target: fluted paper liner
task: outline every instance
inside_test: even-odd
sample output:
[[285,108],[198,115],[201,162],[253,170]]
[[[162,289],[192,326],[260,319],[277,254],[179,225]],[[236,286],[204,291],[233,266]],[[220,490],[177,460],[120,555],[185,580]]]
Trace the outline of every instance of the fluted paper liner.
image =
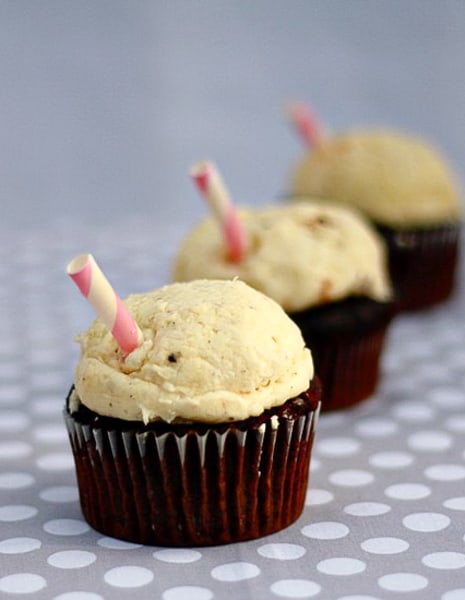
[[355,405],[368,398],[375,392],[380,377],[380,363],[387,331],[395,311],[395,304],[377,302],[367,298],[352,297],[341,301],[330,303],[289,315],[300,328],[307,345],[311,348],[316,370],[323,384],[322,397],[322,412],[344,409]]
[[456,270],[458,259],[461,227],[458,222],[441,226],[415,229],[397,230],[378,224],[378,230],[385,240],[389,251],[389,265],[391,277],[398,294],[398,309],[402,311],[416,310],[432,306],[446,300],[452,293],[455,286]]
[[315,411],[310,408],[292,419],[288,411],[284,416],[271,415],[261,422],[243,429],[240,423],[208,427],[201,431],[190,429],[183,435],[170,431],[107,430],[100,426],[80,423],[65,409],[65,419],[74,456],[83,515],[92,527],[106,535],[140,543],[173,546],[190,546],[219,544],[261,537],[286,527],[298,518],[303,509],[307,487],[309,463],[315,427],[319,411],[319,404]]

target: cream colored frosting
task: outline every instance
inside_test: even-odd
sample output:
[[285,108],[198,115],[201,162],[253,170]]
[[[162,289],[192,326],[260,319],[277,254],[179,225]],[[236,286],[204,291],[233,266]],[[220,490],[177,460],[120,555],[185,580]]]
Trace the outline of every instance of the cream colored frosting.
[[171,423],[174,419],[208,422],[223,422],[243,419],[261,414],[265,409],[279,405],[306,390],[313,376],[313,365],[310,351],[306,348],[300,331],[277,303],[240,281],[202,281],[169,285],[150,293],[130,295],[124,302],[144,334],[141,346],[125,357],[119,350],[113,337],[100,320],[96,319],[87,332],[77,337],[81,347],[81,357],[76,370],[75,388],[80,401],[90,409],[102,415],[128,420],[148,421],[161,419]]
[[353,295],[364,295],[383,302],[390,297],[390,285],[387,272],[385,248],[379,237],[367,223],[355,212],[346,208],[325,203],[307,202],[270,207],[257,210],[240,210],[240,219],[245,228],[248,245],[243,260],[238,264],[229,261],[225,252],[222,237],[216,222],[210,218],[205,219],[189,233],[179,248],[173,267],[173,278],[178,281],[186,281],[198,278],[227,279],[235,276],[274,299],[288,312],[298,311],[326,302],[335,301]]
[[308,195],[345,203],[357,207],[370,218],[382,224],[398,227],[419,227],[460,220],[461,203],[454,177],[437,150],[422,140],[386,130],[374,130],[358,131],[354,130],[329,137],[318,144],[299,162],[292,177],[290,193],[295,196]]

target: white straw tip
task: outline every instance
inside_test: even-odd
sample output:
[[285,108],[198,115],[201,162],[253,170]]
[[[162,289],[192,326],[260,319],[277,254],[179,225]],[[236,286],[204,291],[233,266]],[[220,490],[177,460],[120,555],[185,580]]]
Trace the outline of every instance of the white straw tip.
[[205,175],[206,173],[214,171],[215,167],[213,162],[209,160],[204,160],[197,162],[192,165],[189,171],[190,174],[193,178]]
[[93,259],[92,254],[82,254],[73,258],[68,264],[66,268],[67,274],[72,275],[77,273],[82,270],[89,261]]

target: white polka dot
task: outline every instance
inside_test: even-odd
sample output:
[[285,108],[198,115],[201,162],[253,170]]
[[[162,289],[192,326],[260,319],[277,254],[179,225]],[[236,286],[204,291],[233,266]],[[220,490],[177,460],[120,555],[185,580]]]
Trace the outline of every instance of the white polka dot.
[[214,579],[221,581],[230,582],[247,580],[255,577],[259,575],[261,571],[256,565],[246,562],[233,562],[217,566],[211,570],[211,574]]
[[61,424],[46,424],[38,426],[34,429],[34,436],[36,440],[45,443],[54,444],[63,443],[68,440],[68,435],[66,430],[64,426],[60,423]]
[[399,500],[415,500],[427,497],[431,494],[431,489],[425,485],[413,483],[403,483],[399,484],[394,484],[385,489],[385,495],[391,498]]
[[37,460],[37,464],[40,469],[47,471],[57,471],[70,470],[74,469],[74,463],[72,455],[70,452],[56,453],[47,454],[42,456]]
[[32,506],[24,505],[11,505],[0,507],[0,521],[7,522],[12,522],[25,520],[34,517],[38,512],[37,508]]
[[375,502],[359,502],[348,505],[344,507],[344,512],[350,515],[366,517],[377,516],[385,514],[391,510],[391,507],[387,504]]
[[425,422],[432,419],[435,415],[435,411],[427,405],[419,403],[409,402],[410,403],[400,404],[393,408],[392,412],[395,417],[400,420],[404,420],[410,422]]
[[425,469],[424,473],[426,477],[432,480],[445,482],[450,481],[455,481],[465,479],[465,466],[454,464],[440,464],[431,466]]
[[17,441],[11,440],[7,442],[0,443],[0,460],[5,460],[21,458],[28,456],[32,453],[32,448],[31,444],[21,441]]
[[378,597],[363,595],[356,594],[356,595],[343,596],[338,598],[337,600],[380,600]]
[[462,588],[458,589],[450,590],[446,592],[441,596],[441,600],[463,600],[465,597],[465,588]]
[[98,545],[105,548],[115,550],[127,550],[136,549],[142,547],[142,545],[113,538],[109,537],[101,537],[97,542]]
[[272,559],[281,560],[295,560],[301,557],[306,553],[306,549],[300,545],[288,543],[271,543],[260,546],[257,551],[261,556]]
[[365,595],[363,595],[355,594],[357,595],[352,595],[340,597],[336,600],[381,600],[377,597]]
[[136,588],[144,586],[151,582],[154,577],[152,571],[144,567],[128,565],[124,566],[116,567],[107,571],[104,575],[104,579],[106,583],[114,587],[125,588]]
[[387,451],[385,452],[379,452],[374,454],[369,457],[369,463],[373,466],[386,469],[396,469],[406,467],[413,463],[415,457],[408,453],[399,451]]
[[423,512],[419,513],[413,513],[403,518],[402,523],[408,529],[421,532],[434,532],[442,530],[448,527],[451,521],[449,517],[440,513]]
[[458,510],[465,511],[465,496],[461,497],[451,498],[445,501],[444,501],[443,505],[447,508],[455,510]]
[[457,552],[449,552],[446,551],[442,552],[437,552],[429,554],[423,557],[422,562],[425,565],[431,568],[443,570],[453,570],[463,568],[465,567],[465,554]]
[[347,487],[355,487],[368,485],[373,482],[374,476],[367,471],[355,469],[346,469],[344,470],[336,471],[330,474],[329,478],[330,482],[336,485]]
[[460,409],[465,407],[465,396],[462,390],[454,388],[447,388],[443,386],[430,390],[429,396],[430,402],[442,410],[445,409]]
[[36,482],[33,476],[27,473],[17,472],[5,472],[0,474],[0,489],[20,489],[32,486]]
[[316,489],[310,488],[306,494],[305,504],[309,506],[313,506],[325,504],[331,502],[334,498],[334,494],[327,490],[321,489]]
[[452,443],[452,439],[450,435],[439,431],[420,431],[410,435],[407,439],[407,443],[409,447],[417,451],[443,451],[449,448]]
[[401,572],[384,575],[378,579],[378,584],[380,587],[389,591],[398,592],[411,592],[420,590],[426,588],[428,584],[428,579],[420,575],[413,573],[404,573]]
[[409,547],[409,543],[406,541],[399,538],[389,537],[380,537],[376,538],[371,538],[366,540],[361,543],[361,548],[365,551],[374,554],[397,554],[406,551]]
[[74,502],[78,500],[79,498],[78,488],[75,486],[56,486],[52,487],[46,488],[40,492],[40,498],[46,501],[56,503],[63,503]]
[[318,471],[320,468],[321,470],[321,461],[318,459],[313,455],[311,458],[310,465],[310,472],[312,473]]
[[67,592],[54,597],[53,600],[104,600],[102,596],[92,592],[76,591],[74,592]]
[[97,558],[95,554],[91,552],[79,550],[67,550],[54,553],[48,557],[47,562],[52,566],[62,569],[77,569],[86,567],[93,563]]
[[12,410],[0,410],[0,432],[11,433],[16,433],[22,431],[28,427],[29,422],[29,418],[25,414],[18,411]]
[[320,561],[317,565],[317,570],[328,575],[345,576],[357,574],[363,572],[366,568],[366,563],[358,559],[343,557],[334,557],[336,558],[331,558]]
[[273,583],[270,587],[271,592],[279,597],[299,599],[304,598],[310,598],[316,596],[321,590],[321,586],[318,584],[312,581],[300,579],[285,579],[283,580],[279,580]]
[[68,519],[64,518],[62,519],[57,519],[48,521],[43,525],[43,529],[48,533],[61,536],[69,536],[80,535],[90,530],[90,527],[85,521],[76,519]]
[[326,438],[318,442],[315,449],[320,455],[336,457],[346,456],[357,453],[359,451],[361,444],[357,440],[349,438],[340,438],[337,437],[333,438]]
[[31,573],[17,573],[0,578],[0,591],[15,594],[31,594],[37,592],[46,587],[47,583],[43,577],[39,575]]
[[172,548],[160,550],[153,553],[153,556],[157,559],[163,562],[170,563],[180,563],[178,564],[191,563],[200,560],[202,556],[201,552],[191,549]]
[[390,419],[372,418],[368,419],[368,418],[359,422],[355,427],[355,431],[360,435],[367,437],[385,437],[394,434],[398,430],[398,426],[396,422]]
[[162,600],[211,600],[214,596],[212,591],[207,588],[198,586],[180,586],[166,589],[162,595]]
[[455,432],[461,433],[465,433],[465,415],[454,415],[453,417],[449,417],[445,422],[445,426],[449,429]]
[[0,541],[0,554],[18,554],[27,553],[39,549],[41,546],[41,541],[37,539],[33,538],[25,537],[18,537],[14,538],[11,538]]
[[313,523],[302,528],[301,531],[304,536],[312,539],[329,540],[339,539],[347,536],[351,530],[343,523],[328,521]]

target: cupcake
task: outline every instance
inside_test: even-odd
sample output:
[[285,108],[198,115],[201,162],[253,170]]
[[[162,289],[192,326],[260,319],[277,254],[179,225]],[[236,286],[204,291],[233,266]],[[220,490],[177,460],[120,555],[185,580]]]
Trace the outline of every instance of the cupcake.
[[106,535],[138,543],[169,546],[194,546],[223,544],[261,537],[286,527],[298,518],[303,509],[307,487],[309,463],[320,398],[320,387],[313,371],[312,358],[297,327],[276,302],[239,281],[200,281],[167,285],[150,293],[130,295],[123,303],[141,330],[137,348],[124,353],[100,318],[78,337],[82,351],[64,413],[74,457],[83,515],[91,526]]
[[332,410],[351,406],[370,396],[375,390],[379,375],[379,362],[388,326],[394,312],[383,242],[361,216],[347,208],[326,203],[308,202],[239,211],[239,217],[245,232],[245,248],[240,262],[232,261],[225,252],[222,235],[214,218],[205,218],[183,240],[174,259],[173,276],[174,281],[188,281],[198,278],[229,279],[235,276],[275,300],[300,328],[307,345],[311,348],[316,370],[323,386],[322,410]]
[[461,208],[458,191],[452,174],[437,150],[422,140],[386,130],[347,131],[333,136],[321,136],[298,164],[292,175],[290,195],[299,200],[308,196],[346,203],[362,211],[376,227],[387,243],[391,278],[396,289],[399,310],[416,310],[432,306],[447,299],[454,289],[461,223]]

